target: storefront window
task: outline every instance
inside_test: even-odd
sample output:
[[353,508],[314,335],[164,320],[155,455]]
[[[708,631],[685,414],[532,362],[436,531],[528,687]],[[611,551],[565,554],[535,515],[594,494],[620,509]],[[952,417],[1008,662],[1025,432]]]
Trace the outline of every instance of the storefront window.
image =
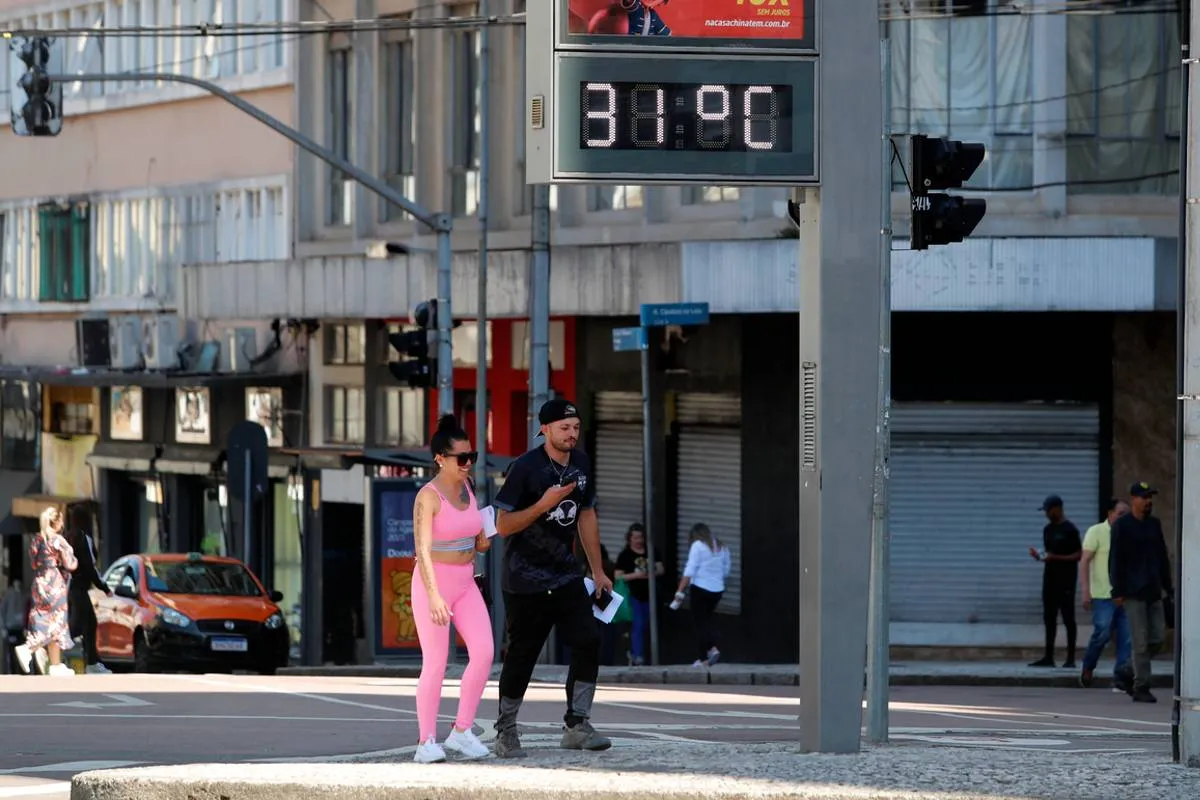
[[302,588],[303,574],[300,535],[300,517],[303,507],[303,483],[290,484],[276,481],[273,485],[274,497],[274,584],[273,588],[283,593],[284,599],[280,604],[290,632],[292,661],[298,662],[301,657]]
[[139,552],[152,554],[163,552],[162,548],[160,516],[162,512],[163,494],[162,484],[159,480],[150,479],[142,482],[144,489],[140,503],[140,511]]
[[226,556],[225,516],[226,496],[226,488],[223,484],[216,489],[205,490],[203,505],[203,521],[204,527],[201,545],[201,550],[205,555]]

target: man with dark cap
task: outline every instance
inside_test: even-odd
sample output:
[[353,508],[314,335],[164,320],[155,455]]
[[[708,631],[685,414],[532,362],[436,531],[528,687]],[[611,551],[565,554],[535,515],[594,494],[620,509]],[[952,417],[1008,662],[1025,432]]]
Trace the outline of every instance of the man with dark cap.
[[1043,530],[1043,550],[1029,548],[1030,555],[1036,560],[1044,562],[1042,589],[1043,614],[1045,630],[1045,652],[1043,658],[1029,665],[1035,667],[1055,667],[1054,652],[1057,630],[1057,618],[1061,614],[1067,635],[1067,659],[1063,666],[1074,669],[1077,634],[1075,615],[1075,600],[1077,581],[1077,566],[1082,554],[1082,543],[1078,528],[1064,516],[1062,499],[1057,494],[1046,497],[1040,509],[1049,521]]
[[1133,687],[1130,693],[1134,702],[1155,703],[1157,698],[1150,692],[1151,660],[1162,648],[1165,638],[1164,596],[1171,597],[1173,593],[1171,568],[1165,539],[1160,521],[1152,515],[1153,498],[1158,492],[1145,482],[1136,482],[1130,488],[1130,511],[1112,524],[1109,565],[1112,599],[1117,606],[1124,608],[1130,625],[1132,642]]
[[596,495],[590,461],[583,452],[575,449],[580,435],[580,416],[574,404],[558,398],[544,404],[538,414],[544,443],[514,460],[494,501],[497,531],[505,540],[502,575],[509,643],[499,682],[499,708],[495,754],[503,759],[525,756],[517,731],[517,716],[535,665],[552,629],[557,628],[572,652],[566,685],[567,705],[561,748],[594,751],[609,749],[611,741],[596,732],[589,722],[599,668],[600,638],[593,614],[593,594],[589,594],[572,548],[577,534],[585,554],[597,597],[613,587],[603,568],[595,503]]

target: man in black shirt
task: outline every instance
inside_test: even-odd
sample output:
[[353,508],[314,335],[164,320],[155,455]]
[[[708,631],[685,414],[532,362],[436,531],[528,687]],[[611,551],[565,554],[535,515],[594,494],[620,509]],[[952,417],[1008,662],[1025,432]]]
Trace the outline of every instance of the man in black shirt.
[[1164,593],[1169,598],[1172,594],[1172,574],[1165,539],[1160,521],[1152,516],[1153,498],[1157,491],[1142,481],[1130,486],[1131,512],[1112,523],[1109,563],[1112,598],[1116,606],[1124,608],[1130,624],[1134,675],[1132,697],[1135,702],[1157,702],[1150,691],[1151,659],[1160,651],[1165,639]]
[[579,413],[573,404],[559,398],[545,403],[538,414],[545,445],[529,451],[511,463],[505,481],[494,502],[497,513],[496,528],[505,541],[502,580],[507,615],[509,643],[499,683],[499,708],[495,754],[503,759],[525,756],[517,731],[517,715],[538,657],[555,625],[572,651],[566,686],[567,706],[561,748],[596,751],[610,748],[611,741],[595,732],[589,721],[599,667],[600,638],[593,612],[593,596],[588,593],[572,548],[577,533],[585,553],[597,596],[613,587],[603,568],[595,503],[595,489],[590,462],[584,453],[575,449],[580,433]]
[[1074,668],[1077,631],[1075,616],[1075,600],[1077,580],[1077,566],[1082,554],[1082,542],[1078,529],[1064,515],[1062,498],[1051,494],[1044,501],[1041,508],[1049,522],[1043,529],[1043,551],[1030,548],[1030,553],[1033,558],[1044,562],[1042,598],[1045,632],[1045,652],[1043,658],[1029,665],[1035,667],[1055,667],[1054,650],[1056,638],[1057,617],[1061,614],[1067,635],[1068,653],[1064,668]]

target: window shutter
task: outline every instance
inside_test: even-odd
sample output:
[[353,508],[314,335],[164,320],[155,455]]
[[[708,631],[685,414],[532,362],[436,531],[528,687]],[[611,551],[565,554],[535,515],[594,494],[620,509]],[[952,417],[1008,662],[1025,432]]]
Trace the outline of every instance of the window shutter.
[[38,210],[38,227],[40,243],[39,252],[39,299],[44,302],[56,300],[55,260],[57,252],[56,241],[57,226],[53,207],[43,207]]
[[70,272],[65,300],[84,302],[89,299],[90,247],[90,205],[81,204],[72,208],[70,219],[70,251],[71,255]]

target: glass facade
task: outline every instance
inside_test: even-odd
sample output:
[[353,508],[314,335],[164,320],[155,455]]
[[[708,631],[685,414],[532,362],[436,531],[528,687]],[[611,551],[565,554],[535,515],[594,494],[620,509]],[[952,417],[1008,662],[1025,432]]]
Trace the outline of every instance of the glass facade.
[[274,579],[272,588],[283,593],[283,600],[280,604],[289,629],[291,641],[291,657],[294,662],[299,662],[301,655],[302,594],[303,571],[300,536],[301,516],[303,509],[303,484],[290,485],[285,482],[273,482],[274,519]]

